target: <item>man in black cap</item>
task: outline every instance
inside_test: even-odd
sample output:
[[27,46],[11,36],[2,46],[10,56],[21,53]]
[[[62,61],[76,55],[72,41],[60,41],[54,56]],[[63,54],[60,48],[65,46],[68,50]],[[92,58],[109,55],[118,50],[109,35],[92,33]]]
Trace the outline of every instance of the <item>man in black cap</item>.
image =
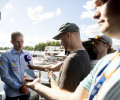
[[[82,80],[87,76],[91,69],[89,56],[88,55],[82,44],[81,39],[80,41],[80,36],[79,29],[77,25],[73,23],[65,23],[67,24],[63,24],[59,29],[59,34],[52,39],[61,40],[62,45],[65,49],[66,51],[70,51],[70,53],[66,58],[63,63],[63,64],[60,65],[60,64],[53,67],[53,66],[50,67],[35,66],[30,65],[29,67],[35,69],[44,70],[46,69],[54,71],[58,71],[60,70],[59,76],[58,83],[59,88],[67,90],[71,92],[74,92],[77,87]],[[51,87],[55,87],[55,82],[54,77],[50,76]]]

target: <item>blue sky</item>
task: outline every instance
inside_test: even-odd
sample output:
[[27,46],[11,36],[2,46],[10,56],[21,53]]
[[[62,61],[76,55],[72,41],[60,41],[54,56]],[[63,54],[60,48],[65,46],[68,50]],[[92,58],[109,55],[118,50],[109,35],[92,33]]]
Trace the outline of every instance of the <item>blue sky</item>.
[[67,22],[72,22],[77,24],[80,28],[81,38],[82,40],[86,40],[91,37],[93,37],[99,34],[101,34],[99,30],[99,28],[96,22],[98,22],[92,18],[92,17],[94,13],[93,4],[93,0],[9,0],[8,2],[1,11],[2,16],[0,23],[0,38],[1,36],[0,43],[0,48],[1,46],[3,47],[7,46],[11,47],[12,46],[10,43],[10,37],[11,33],[15,31],[19,31],[23,33],[24,37],[24,46],[30,45],[28,46],[33,46],[39,43],[40,42],[45,42],[48,40],[50,41],[57,33],[58,35],[58,30],[61,25]]

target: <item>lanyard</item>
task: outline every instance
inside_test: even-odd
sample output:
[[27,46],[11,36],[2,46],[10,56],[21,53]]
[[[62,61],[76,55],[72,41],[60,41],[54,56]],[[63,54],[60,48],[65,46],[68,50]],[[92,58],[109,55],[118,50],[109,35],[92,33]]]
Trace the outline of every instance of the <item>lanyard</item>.
[[107,79],[110,77],[111,77],[111,76],[120,66],[120,62],[116,65],[118,66],[116,66],[112,69],[108,71],[108,72],[104,74],[102,73],[108,65],[112,62],[114,58],[120,54],[120,47],[116,52],[115,56],[112,57],[101,70],[100,70],[95,79],[95,84],[93,89],[90,94],[89,100],[93,100],[94,96],[97,94],[102,85],[105,81]]

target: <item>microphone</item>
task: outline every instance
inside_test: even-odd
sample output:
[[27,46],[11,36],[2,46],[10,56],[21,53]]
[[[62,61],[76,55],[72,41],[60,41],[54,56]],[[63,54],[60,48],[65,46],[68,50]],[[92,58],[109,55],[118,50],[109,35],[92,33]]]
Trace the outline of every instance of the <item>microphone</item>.
[[28,55],[24,55],[24,58],[27,63],[28,61],[28,65],[30,65],[30,62],[29,62],[31,59],[32,58]]

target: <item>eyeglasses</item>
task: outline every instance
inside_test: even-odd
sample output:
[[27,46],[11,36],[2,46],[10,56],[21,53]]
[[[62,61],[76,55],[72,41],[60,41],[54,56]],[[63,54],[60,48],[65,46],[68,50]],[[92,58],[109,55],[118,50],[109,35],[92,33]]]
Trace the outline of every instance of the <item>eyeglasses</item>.
[[104,42],[109,45],[110,45],[109,42],[108,42],[103,38],[101,36],[97,36],[94,38]]

